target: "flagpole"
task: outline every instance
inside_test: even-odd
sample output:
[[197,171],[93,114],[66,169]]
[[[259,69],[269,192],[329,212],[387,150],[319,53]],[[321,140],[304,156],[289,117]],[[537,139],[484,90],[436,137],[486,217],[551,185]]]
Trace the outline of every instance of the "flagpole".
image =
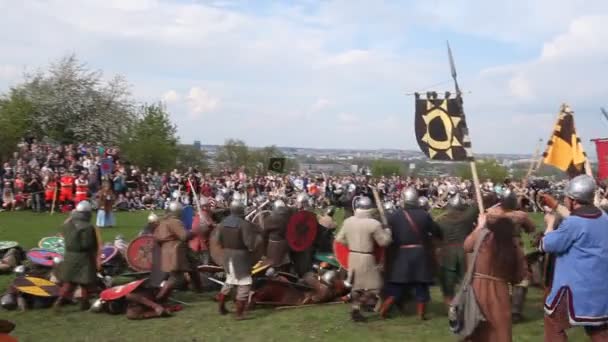
[[[477,203],[480,213],[483,213],[484,211],[483,199],[481,193],[481,187],[477,171],[476,164],[474,158],[470,162],[471,172],[475,189]],[[451,73],[454,83],[457,96],[459,98],[459,102],[462,115],[464,118],[464,110],[462,102],[462,94],[457,81],[457,75],[454,61],[449,43],[449,41],[447,41],[448,56],[450,61]],[[471,159],[473,155],[471,146]]]
[[536,164],[537,165],[541,147],[542,147],[542,139],[539,139],[538,142],[536,149],[532,158],[530,164],[529,168],[525,177],[522,181],[522,187],[526,188],[529,179],[535,169]]

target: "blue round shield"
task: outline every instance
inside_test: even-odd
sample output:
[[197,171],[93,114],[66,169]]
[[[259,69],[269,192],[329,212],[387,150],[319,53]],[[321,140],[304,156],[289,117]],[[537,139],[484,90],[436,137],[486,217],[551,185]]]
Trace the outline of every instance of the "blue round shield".
[[194,210],[192,206],[188,205],[183,208],[181,219],[187,231],[190,231],[192,227],[193,222]]

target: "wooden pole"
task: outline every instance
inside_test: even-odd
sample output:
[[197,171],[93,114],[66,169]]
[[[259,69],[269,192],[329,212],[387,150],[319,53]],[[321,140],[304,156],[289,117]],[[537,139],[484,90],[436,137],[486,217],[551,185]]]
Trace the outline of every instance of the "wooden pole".
[[388,227],[388,224],[384,209],[383,204],[380,200],[380,198],[377,190],[375,187],[371,187],[374,198],[377,208],[379,212],[382,223],[385,228]]
[[481,188],[475,161],[471,161],[470,164],[472,175],[473,181],[475,188],[476,197],[479,210],[480,213],[483,213],[484,211],[483,199],[481,193]]
[[524,179],[522,181],[522,186],[524,189],[527,185],[529,178],[535,170],[535,166],[538,164],[536,163],[541,164],[537,161],[538,159],[540,154],[540,150],[542,146],[542,139],[539,139],[537,147],[531,160],[529,168],[526,174]]

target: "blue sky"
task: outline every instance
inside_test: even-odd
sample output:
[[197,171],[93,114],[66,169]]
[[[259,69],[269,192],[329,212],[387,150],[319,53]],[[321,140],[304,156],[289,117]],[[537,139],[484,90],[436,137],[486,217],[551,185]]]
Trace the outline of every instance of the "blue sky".
[[[122,74],[131,82],[133,94],[138,101],[165,101],[183,142],[221,143],[228,138],[241,138],[249,144],[343,148],[387,148],[416,149],[413,125],[414,98],[405,94],[437,83],[436,91],[453,90],[444,41],[450,40],[457,65],[474,151],[532,153],[539,138],[547,139],[562,101],[569,103],[576,113],[577,128],[583,140],[607,136],[608,124],[601,122],[599,107],[607,106],[608,34],[608,2],[603,0],[514,0],[506,2],[471,0],[387,1],[292,1],[48,0],[18,1],[0,0],[0,90],[20,82],[24,71],[37,69],[71,52],[94,68],[103,69],[107,76]],[[589,154],[595,154],[590,143],[584,143]]]

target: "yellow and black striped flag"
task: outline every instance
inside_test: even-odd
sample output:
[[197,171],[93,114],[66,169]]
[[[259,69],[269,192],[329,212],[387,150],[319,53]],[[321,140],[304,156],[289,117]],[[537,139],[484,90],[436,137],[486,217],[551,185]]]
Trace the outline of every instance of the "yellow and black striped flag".
[[417,141],[423,153],[432,160],[458,161],[473,160],[470,137],[469,139],[468,129],[462,109],[462,97],[451,98],[447,92],[443,99],[439,98],[435,92],[427,93],[426,98],[421,98],[417,93],[416,95],[415,130]]
[[543,163],[553,166],[567,173],[571,177],[585,173],[585,165],[587,158],[586,154],[583,149],[580,139],[577,134],[574,123],[573,113],[568,105],[563,104],[560,111],[558,119],[556,123],[552,134],[548,141],[547,149],[543,155]]

